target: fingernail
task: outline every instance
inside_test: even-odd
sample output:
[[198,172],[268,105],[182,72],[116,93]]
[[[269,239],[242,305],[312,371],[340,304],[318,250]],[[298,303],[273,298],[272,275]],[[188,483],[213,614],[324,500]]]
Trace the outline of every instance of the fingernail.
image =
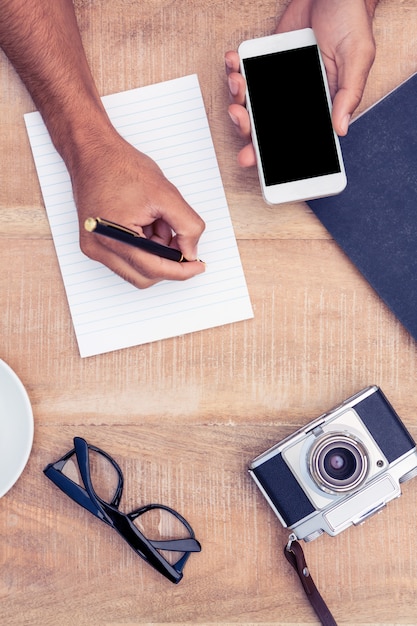
[[349,114],[347,114],[343,119],[341,125],[342,132],[345,134],[347,134],[349,125],[351,119],[351,115]]
[[225,64],[229,69],[233,69],[233,62],[227,57],[225,57]]
[[235,96],[237,95],[239,90],[239,86],[237,82],[230,77],[229,76],[228,81],[229,89],[232,95]]
[[229,115],[233,123],[237,126],[239,126],[239,121],[237,117],[232,113],[229,110]]

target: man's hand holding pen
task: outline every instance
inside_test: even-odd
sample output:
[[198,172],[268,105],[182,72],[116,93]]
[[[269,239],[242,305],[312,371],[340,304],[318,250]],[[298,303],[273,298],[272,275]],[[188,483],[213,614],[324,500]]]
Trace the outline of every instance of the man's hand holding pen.
[[[74,193],[80,221],[80,247],[87,256],[104,264],[121,277],[139,288],[146,288],[162,280],[185,280],[205,271],[205,264],[197,259],[197,244],[205,226],[203,221],[187,203],[176,188],[166,178],[155,162],[123,140],[113,129],[109,129],[109,137],[90,140],[84,159],[84,152],[80,154],[75,167],[70,167]],[[117,238],[99,237],[83,228],[86,219],[98,214],[105,220],[119,224],[147,239],[180,251],[188,263],[177,263],[161,255],[138,249]],[[91,150],[95,150],[95,158],[91,158]]]
[[100,217],[90,217],[85,221],[84,226],[88,232],[93,232],[100,235],[108,237],[114,240],[126,243],[134,247],[148,252],[162,258],[181,263],[189,261],[180,250],[161,244],[154,240],[146,237],[133,230],[126,227],[104,219]]

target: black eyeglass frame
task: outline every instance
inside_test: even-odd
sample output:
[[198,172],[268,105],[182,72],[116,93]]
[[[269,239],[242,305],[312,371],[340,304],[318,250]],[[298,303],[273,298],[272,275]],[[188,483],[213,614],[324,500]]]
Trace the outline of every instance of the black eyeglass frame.
[[[167,506],[159,504],[149,504],[139,508],[127,514],[120,511],[118,507],[122,496],[124,479],[121,469],[114,459],[104,451],[86,442],[83,438],[74,437],[74,448],[57,461],[47,465],[43,471],[46,476],[71,499],[114,529],[130,546],[138,555],[173,583],[179,583],[183,576],[183,570],[191,552],[198,552],[202,549],[189,523],[176,511]],[[188,530],[190,537],[183,539],[163,540],[159,541],[147,539],[132,522],[141,515],[153,509],[164,510],[172,514]],[[116,471],[118,478],[118,483],[112,500],[108,503],[98,496],[93,487],[90,470],[89,457],[89,449],[100,454],[108,460]],[[80,486],[61,472],[67,462],[75,454],[79,470],[84,487]],[[164,550],[184,553],[175,563],[170,564],[157,550]]]

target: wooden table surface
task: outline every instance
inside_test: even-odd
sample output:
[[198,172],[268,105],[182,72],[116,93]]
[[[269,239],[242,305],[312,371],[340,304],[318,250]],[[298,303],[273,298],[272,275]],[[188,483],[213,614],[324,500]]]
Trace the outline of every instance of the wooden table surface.
[[[329,236],[304,203],[271,208],[262,201],[255,171],[241,171],[235,161],[240,142],[226,113],[228,98],[223,67],[224,50],[235,48],[242,39],[271,33],[286,1],[178,0],[75,0],[88,58],[102,95],[197,72],[200,82],[255,314],[252,320],[86,359],[80,358],[22,116],[35,107],[4,55],[0,57],[0,334],[0,355],[24,382],[33,407],[35,426],[33,450],[23,475],[0,502],[0,623],[5,625],[192,624],[313,624],[318,622],[281,550],[288,536],[246,472],[250,459],[366,385],[379,384],[417,439],[417,345]],[[312,575],[339,624],[417,624],[417,480],[403,485],[403,496],[361,527],[352,527],[335,538],[325,536],[304,547]],[[182,511],[194,527],[203,552],[191,556],[182,582],[175,587],[148,566],[115,534],[56,489],[43,475],[42,468],[71,448],[75,434],[111,453],[123,468],[126,484],[121,508],[125,511],[156,500]],[[413,0],[381,0],[375,19],[377,55],[360,109],[367,107],[417,70],[417,3]]]

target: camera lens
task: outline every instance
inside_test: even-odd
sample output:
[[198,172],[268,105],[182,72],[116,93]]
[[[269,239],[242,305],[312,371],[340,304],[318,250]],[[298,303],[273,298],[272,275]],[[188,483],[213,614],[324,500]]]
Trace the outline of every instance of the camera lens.
[[354,475],[357,467],[357,460],[354,454],[346,448],[339,447],[328,452],[324,458],[323,465],[326,474],[336,480],[345,480]]
[[366,478],[368,471],[368,461],[366,451],[362,443],[352,436],[345,433],[330,433],[319,438],[311,450],[309,466],[312,477],[322,490],[331,493],[347,492],[356,489]]

